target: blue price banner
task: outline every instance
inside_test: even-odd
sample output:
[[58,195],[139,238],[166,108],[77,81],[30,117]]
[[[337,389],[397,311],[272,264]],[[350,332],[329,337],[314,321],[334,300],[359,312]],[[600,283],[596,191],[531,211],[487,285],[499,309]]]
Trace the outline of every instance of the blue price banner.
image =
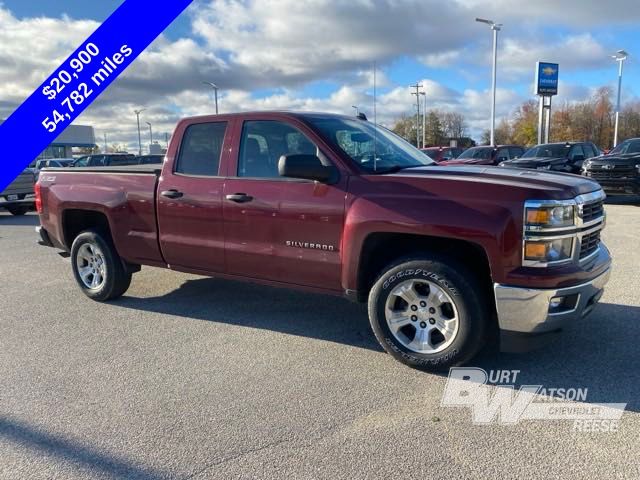
[[74,52],[27,99],[0,127],[0,144],[14,147],[8,148],[0,161],[0,192],[8,185],[78,117],[144,50],[155,39],[161,34],[172,21],[182,13],[193,0],[173,0],[156,4],[147,0],[125,0],[119,8]]
[[559,64],[555,63],[541,62],[537,62],[536,67],[536,74],[535,85],[536,89],[535,94],[542,96],[550,96],[557,95],[558,91],[559,71]]

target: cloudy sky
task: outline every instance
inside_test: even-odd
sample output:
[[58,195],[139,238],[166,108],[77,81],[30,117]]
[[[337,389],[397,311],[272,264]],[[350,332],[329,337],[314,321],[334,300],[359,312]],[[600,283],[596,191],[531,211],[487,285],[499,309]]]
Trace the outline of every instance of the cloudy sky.
[[[504,24],[499,41],[497,116],[507,115],[521,102],[531,97],[535,61],[560,62],[560,95],[554,102],[584,100],[597,86],[616,86],[616,64],[608,55],[623,47],[632,54],[626,65],[623,101],[640,97],[640,31],[640,1],[634,0],[431,0],[196,0],[75,123],[94,125],[99,142],[107,132],[109,143],[127,144],[132,152],[138,148],[134,109],[145,108],[140,121],[150,121],[161,140],[181,116],[213,112],[212,92],[201,81],[213,81],[221,88],[220,111],[295,109],[350,113],[354,104],[369,115],[372,110],[372,62],[378,64],[378,121],[389,126],[403,114],[414,114],[409,85],[417,81],[426,86],[429,107],[464,113],[472,135],[478,138],[489,122],[489,105],[491,32],[487,26],[474,22],[475,16],[490,18]],[[82,0],[0,0],[0,118],[6,117],[122,2],[115,0],[97,2]]]

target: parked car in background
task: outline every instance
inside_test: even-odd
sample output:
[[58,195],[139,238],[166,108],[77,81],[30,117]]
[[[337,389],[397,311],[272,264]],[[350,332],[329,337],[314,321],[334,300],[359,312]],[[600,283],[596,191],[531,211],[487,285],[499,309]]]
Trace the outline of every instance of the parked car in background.
[[57,159],[52,159],[38,160],[35,165],[33,170],[36,178],[36,181],[39,176],[40,172],[43,168],[60,168],[72,166],[76,159],[70,158],[59,158]]
[[164,155],[160,154],[153,154],[149,155],[136,156],[134,159],[134,165],[157,164],[161,164],[164,160]]
[[565,143],[557,143],[541,144],[531,148],[519,159],[511,160],[502,162],[499,166],[540,170],[548,170],[569,173],[580,174],[585,160],[599,155],[600,151],[592,142],[567,142]]
[[135,165],[135,157],[133,154],[115,153],[113,154],[94,154],[81,157],[74,161],[73,166],[76,167],[90,167],[113,166]]
[[590,159],[584,162],[583,167],[582,174],[598,182],[607,193],[612,194],[623,194],[640,195],[640,138],[634,138],[623,141],[608,154]]
[[37,160],[35,167],[36,172],[44,168],[61,168],[71,166],[75,162],[75,158],[59,158],[57,159]]
[[464,151],[455,159],[443,162],[442,165],[498,165],[500,162],[518,158],[524,153],[524,147],[516,145],[499,145],[497,146],[482,146],[472,147]]
[[4,208],[14,215],[18,216],[26,214],[34,205],[35,175],[33,169],[25,169],[4,191],[0,192],[0,208]]
[[458,157],[465,149],[458,147],[448,147],[442,146],[440,147],[430,147],[421,149],[421,151],[427,155],[433,160],[438,163],[445,161],[452,160]]
[[84,294],[99,302],[123,296],[141,265],[333,294],[368,303],[369,320],[376,336],[389,355],[413,367],[441,370],[469,361],[498,329],[503,350],[532,347],[564,326],[579,323],[595,306],[610,275],[611,256],[599,237],[605,225],[604,194],[598,184],[584,177],[541,173],[532,175],[505,168],[436,166],[432,160],[390,131],[358,118],[320,113],[262,112],[204,116],[184,119],[177,126],[161,169],[154,165],[60,169],[53,175],[42,175],[36,187],[40,243],[67,251],[75,280]]

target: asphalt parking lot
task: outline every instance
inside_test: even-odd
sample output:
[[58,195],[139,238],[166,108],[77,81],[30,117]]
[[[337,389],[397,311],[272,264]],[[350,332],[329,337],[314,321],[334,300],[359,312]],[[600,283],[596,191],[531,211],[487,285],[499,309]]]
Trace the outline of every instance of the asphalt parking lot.
[[523,355],[484,352],[473,362],[474,366],[520,370],[519,383],[588,388],[588,402],[628,402],[617,433],[576,433],[568,421],[527,421],[514,426],[472,424],[469,411],[439,406],[446,378],[409,369],[382,352],[369,329],[365,307],[344,300],[144,268],[124,298],[107,305],[89,301],[75,286],[68,261],[35,243],[36,216],[14,217],[0,211],[0,477],[9,479],[94,478],[204,479],[209,478],[639,478],[640,398],[640,292],[639,254],[640,207],[627,200],[608,204],[608,224],[604,237],[614,257],[614,273],[599,307],[589,318],[564,332],[550,347]]

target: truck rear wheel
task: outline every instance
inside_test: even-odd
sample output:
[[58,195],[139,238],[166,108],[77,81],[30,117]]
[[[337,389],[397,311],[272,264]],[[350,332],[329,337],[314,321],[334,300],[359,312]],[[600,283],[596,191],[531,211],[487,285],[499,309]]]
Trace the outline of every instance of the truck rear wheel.
[[97,301],[105,301],[117,298],[123,295],[130,286],[132,275],[126,271],[122,261],[110,239],[106,238],[96,231],[88,230],[79,234],[74,241],[71,250],[71,260],[74,276],[81,290],[90,298]]
[[480,296],[478,282],[470,272],[452,259],[436,256],[407,258],[388,266],[375,283],[369,295],[368,308],[370,321],[374,332],[382,347],[396,359],[412,367],[433,371],[443,370],[470,360],[484,344],[488,314],[486,304]]
[[16,216],[22,216],[26,214],[29,210],[29,206],[27,205],[15,205],[13,206],[9,206],[5,208],[13,215]]

